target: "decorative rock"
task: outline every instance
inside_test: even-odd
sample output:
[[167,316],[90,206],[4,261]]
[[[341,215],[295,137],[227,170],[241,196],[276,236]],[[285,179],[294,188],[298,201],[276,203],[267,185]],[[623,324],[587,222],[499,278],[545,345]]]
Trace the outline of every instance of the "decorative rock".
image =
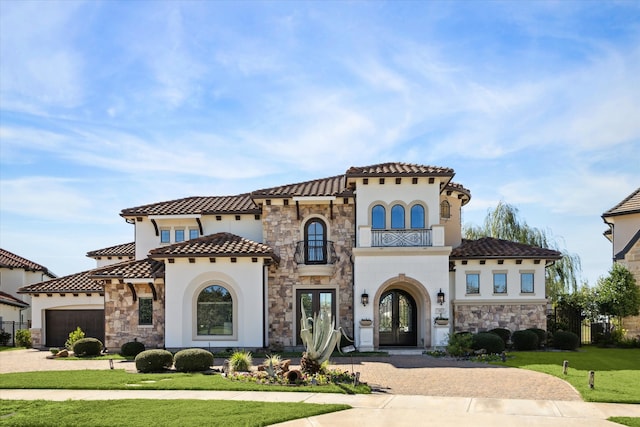
[[67,349],[63,349],[59,351],[55,356],[57,358],[65,357],[69,357],[69,351]]

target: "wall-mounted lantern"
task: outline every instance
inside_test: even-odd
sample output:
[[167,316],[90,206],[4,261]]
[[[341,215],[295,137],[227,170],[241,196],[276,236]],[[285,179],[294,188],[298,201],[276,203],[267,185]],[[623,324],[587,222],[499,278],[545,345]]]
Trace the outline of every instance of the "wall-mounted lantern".
[[367,306],[367,305],[369,302],[369,296],[365,289],[365,291],[361,294],[361,302],[363,306]]
[[439,305],[443,305],[445,301],[445,295],[441,288],[440,287],[440,291],[437,294],[437,302]]

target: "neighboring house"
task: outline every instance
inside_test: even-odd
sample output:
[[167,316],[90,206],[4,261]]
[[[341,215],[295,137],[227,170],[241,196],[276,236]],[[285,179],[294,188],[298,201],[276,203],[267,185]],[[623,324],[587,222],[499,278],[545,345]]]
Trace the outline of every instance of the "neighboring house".
[[6,250],[0,248],[0,325],[4,322],[12,322],[29,324],[31,320],[31,316],[30,303],[31,299],[30,295],[17,293],[20,288],[30,284],[57,277],[43,266]]
[[[149,348],[291,348],[299,345],[301,305],[308,315],[325,308],[362,351],[395,347],[426,348],[445,345],[448,332],[461,330],[482,331],[502,326],[514,330],[532,327],[546,328],[545,267],[561,257],[559,252],[490,238],[471,241],[461,239],[461,208],[470,201],[470,191],[453,181],[453,169],[402,163],[387,163],[364,167],[352,167],[342,175],[260,190],[235,196],[192,197],[123,209],[120,215],[135,228],[135,260],[100,266],[95,270],[23,288],[21,292],[37,295],[52,303],[37,306],[45,312],[62,307],[60,293],[69,294],[69,282],[78,281],[78,297],[92,298],[104,311],[104,339],[107,347],[117,351],[123,343],[137,338]],[[54,327],[43,314],[44,323],[33,325],[32,336],[39,338],[38,345],[49,346],[49,330]],[[93,258],[106,256],[101,250],[88,253]]]
[[[640,285],[640,187],[622,201],[602,215],[603,220],[609,227],[604,234],[607,239],[612,242],[613,250],[613,261],[624,265],[634,276],[639,287]],[[629,336],[640,336],[640,316],[626,317],[623,322],[625,328]]]

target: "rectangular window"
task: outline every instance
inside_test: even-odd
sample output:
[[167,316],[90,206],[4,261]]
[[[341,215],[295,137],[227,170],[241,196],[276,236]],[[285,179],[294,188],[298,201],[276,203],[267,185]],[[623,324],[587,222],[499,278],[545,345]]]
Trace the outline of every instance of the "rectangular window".
[[170,241],[170,230],[166,229],[163,229],[160,231],[161,243],[169,243]]
[[466,276],[466,293],[469,294],[479,294],[479,274],[477,273],[468,273]]
[[507,274],[505,273],[494,273],[493,276],[493,290],[494,294],[508,293],[507,292]]
[[175,242],[183,242],[185,239],[185,233],[184,229],[176,229],[175,232]]
[[138,298],[139,308],[139,325],[152,325],[153,315],[153,302],[152,298],[141,297]]
[[199,236],[199,230],[197,229],[190,229],[189,232],[189,239],[197,239]]
[[534,291],[534,274],[532,273],[521,273],[521,293],[533,293]]

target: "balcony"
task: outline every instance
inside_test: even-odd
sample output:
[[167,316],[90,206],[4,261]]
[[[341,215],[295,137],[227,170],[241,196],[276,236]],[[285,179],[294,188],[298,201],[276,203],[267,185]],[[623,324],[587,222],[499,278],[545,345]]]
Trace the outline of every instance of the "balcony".
[[371,230],[372,235],[371,247],[419,247],[432,246],[431,239],[431,229],[417,229],[379,230]]
[[335,262],[337,257],[333,241],[311,241],[301,241],[297,242],[294,257],[295,262],[298,264],[298,272],[300,276],[329,276],[333,275]]
[[359,227],[359,238],[358,247],[437,247],[444,246],[444,227],[440,225],[433,225],[431,229],[373,229],[369,226],[363,226]]

